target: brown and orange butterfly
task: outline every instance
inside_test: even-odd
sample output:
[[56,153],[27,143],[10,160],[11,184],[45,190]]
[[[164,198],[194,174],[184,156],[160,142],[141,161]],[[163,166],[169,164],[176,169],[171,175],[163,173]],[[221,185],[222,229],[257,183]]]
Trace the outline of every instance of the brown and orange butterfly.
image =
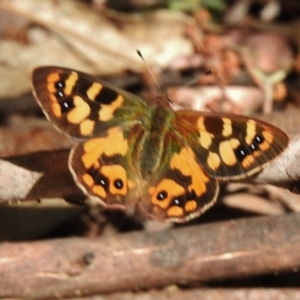
[[156,104],[150,104],[141,98],[87,74],[75,70],[57,67],[39,67],[34,70],[32,80],[35,97],[46,115],[58,129],[75,138],[84,139],[70,151],[69,167],[76,183],[89,197],[108,208],[126,209],[131,206],[137,207],[148,215],[162,220],[167,219],[173,222],[185,222],[200,215],[214,204],[219,192],[219,182],[239,180],[250,176],[260,171],[286,148],[288,141],[287,135],[276,127],[255,119],[236,115],[216,114],[203,113],[189,110],[173,111],[168,101],[163,100]]

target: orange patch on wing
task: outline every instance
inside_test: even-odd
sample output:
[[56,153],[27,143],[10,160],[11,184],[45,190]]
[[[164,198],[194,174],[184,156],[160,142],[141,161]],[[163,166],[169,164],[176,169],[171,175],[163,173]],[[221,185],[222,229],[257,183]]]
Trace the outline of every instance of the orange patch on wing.
[[109,134],[105,137],[91,139],[84,143],[83,147],[85,154],[82,155],[82,161],[84,165],[87,169],[96,163],[101,157],[104,153],[107,156],[112,156],[118,154],[123,156],[127,153],[128,147],[128,141],[124,137],[123,132],[117,127],[113,127],[115,128],[110,129],[106,132]]
[[60,80],[60,76],[58,72],[54,72],[56,73],[50,73],[47,78],[47,82],[49,83],[53,83],[58,81]]
[[64,94],[68,96],[69,94],[70,96],[76,83],[78,79],[78,74],[75,72],[71,72],[71,73],[67,79],[66,79],[65,83]]
[[88,117],[91,111],[90,107],[81,97],[76,95],[76,96],[73,97],[75,108],[73,108],[69,113],[68,111],[67,117],[68,121],[73,124],[78,124],[80,123]]
[[189,200],[185,205],[185,209],[187,212],[191,212],[196,210],[198,205],[197,206],[197,202],[194,200]]
[[[126,196],[127,192],[128,192],[128,188],[133,188],[134,186],[132,182],[127,179],[126,170],[120,165],[105,165],[101,166],[97,161],[93,166],[96,172],[100,175],[100,174],[107,178],[108,184],[107,188],[99,184],[96,184],[93,178],[90,174],[86,173],[81,177],[85,185],[93,191],[98,197],[102,198],[106,198],[109,191],[114,197],[114,201],[120,201],[123,199],[119,196]],[[119,181],[119,185],[115,185],[117,180]]]
[[123,133],[120,129],[119,127],[113,127],[107,131],[107,136],[98,138],[91,139],[88,141],[84,143],[84,151],[87,153],[93,151],[95,151],[100,154],[98,155],[105,154],[108,156],[113,156],[111,155],[119,154],[124,156],[127,152],[128,148],[128,142],[126,138],[125,140]]
[[229,141],[224,141],[219,144],[219,150],[222,160],[226,165],[231,166],[235,165],[237,162],[236,156]]
[[[182,195],[185,193],[185,189],[174,181],[170,179],[162,179],[156,187],[150,187],[148,191],[151,196],[151,200],[152,204],[157,205],[164,209],[165,209],[169,206],[171,201],[174,197]],[[158,201],[157,197],[161,192],[166,192],[167,194],[166,198]]]
[[95,123],[96,122],[89,119],[87,119],[83,121],[80,124],[80,131],[81,135],[85,136],[90,135],[91,135],[94,129]]
[[264,141],[264,142],[259,145],[259,146],[262,151],[267,151],[265,150],[269,149],[270,145],[268,142]]
[[204,125],[204,117],[199,117],[199,118],[197,122],[197,128],[200,135],[200,136],[198,139],[199,142],[202,147],[206,149],[210,149],[209,148],[212,143],[213,134],[212,134],[208,132],[207,131]]
[[197,196],[201,196],[205,193],[207,189],[206,187],[206,183],[209,182],[209,178],[205,174],[200,164],[196,161],[194,152],[189,148],[183,147],[179,153],[175,153],[172,157],[170,161],[170,165],[171,169],[177,169],[181,171],[183,175],[187,176],[191,176],[192,182],[189,186],[189,191],[195,190]]
[[245,140],[248,145],[250,145],[252,142],[256,134],[256,122],[253,120],[248,120],[246,124],[246,135]]
[[184,211],[183,208],[182,208],[178,206],[174,206],[170,207],[167,211],[167,216],[171,218],[174,217],[182,217],[184,215]]
[[51,106],[51,112],[57,117],[61,117],[62,113],[61,115],[61,108],[59,104],[57,103],[53,103]]
[[117,98],[112,102],[108,105],[104,105],[104,104],[101,105],[101,109],[99,111],[99,120],[102,121],[106,121],[110,120],[113,116],[113,114],[115,111],[116,110],[122,106],[124,100],[123,96],[119,94]]
[[100,83],[94,82],[90,88],[88,89],[86,93],[89,99],[93,101],[94,101],[96,97],[99,93],[101,90],[103,86]]
[[[101,168],[101,173],[108,178],[110,183],[109,186],[109,190],[112,194],[117,195],[117,194],[122,195],[126,195],[127,193],[127,177],[126,170],[120,165],[106,165]],[[121,180],[123,184],[122,188],[116,188],[114,184],[116,180]]]
[[200,132],[203,131],[207,131],[204,124],[204,118],[202,115],[200,118],[199,116],[197,123],[197,127]]
[[273,135],[266,131],[263,131],[262,134],[265,140],[264,142],[259,145],[260,149],[264,151],[266,151],[268,148],[269,150],[270,144],[272,144],[274,139]]
[[270,133],[267,131],[263,131],[262,134],[266,140],[267,142],[271,144],[273,142],[274,138],[274,136]]
[[195,163],[193,155],[193,153],[190,153],[187,148],[182,148],[180,152],[181,153],[175,153],[172,157],[170,161],[170,167],[173,169],[179,169],[184,175],[189,176],[191,172],[191,167],[193,167],[189,164],[193,164]]
[[232,135],[232,121],[228,118],[222,118],[223,123],[223,127],[222,134],[224,137],[228,137],[228,136]]
[[85,167],[86,168],[88,169],[93,166],[96,161],[100,158],[100,155],[98,151],[94,150],[95,151],[90,151],[82,156],[82,161]]
[[58,102],[57,98],[52,94],[49,94],[49,95],[51,102],[56,103]]
[[231,138],[229,141],[231,147],[234,149],[238,148],[239,145],[240,147],[240,141],[239,140],[235,138]]
[[254,157],[253,155],[250,155],[246,156],[242,163],[242,166],[246,169],[250,168],[253,164],[255,161]]
[[48,75],[47,80],[47,87],[48,91],[52,94],[56,92],[57,88],[56,90],[54,83],[60,81],[60,77],[58,72],[54,72],[56,73],[52,73]]
[[209,152],[207,159],[207,165],[213,170],[217,170],[219,167],[221,163],[221,160],[218,154],[213,152]]
[[201,146],[206,149],[209,149],[210,145],[211,147],[213,137],[210,133],[206,132],[201,132],[199,137],[198,140]]
[[103,199],[104,198],[108,197],[107,196],[107,195],[103,187],[98,185],[96,185],[92,187],[92,191],[98,196]]
[[94,182],[93,178],[88,174],[84,174],[82,177],[82,179],[86,185],[90,187],[93,186]]
[[56,87],[55,89],[54,83],[50,82],[47,84],[47,86],[48,92],[52,94],[56,92]]

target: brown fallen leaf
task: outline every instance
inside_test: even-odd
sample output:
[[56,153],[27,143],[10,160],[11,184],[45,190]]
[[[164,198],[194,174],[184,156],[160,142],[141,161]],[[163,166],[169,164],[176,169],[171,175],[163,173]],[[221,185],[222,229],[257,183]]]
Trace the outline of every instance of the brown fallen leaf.
[[[27,77],[35,66],[48,64],[68,67],[99,75],[117,73],[123,71],[130,70],[138,72],[144,69],[144,64],[135,52],[138,47],[147,59],[147,63],[162,68],[178,56],[191,54],[192,50],[191,44],[184,34],[185,25],[192,20],[179,12],[165,11],[158,11],[143,17],[129,16],[125,20],[117,15],[114,16],[114,22],[106,15],[97,13],[90,8],[76,1],[54,1],[47,0],[40,2],[33,0],[24,1],[14,0],[10,1],[4,0],[0,2],[1,10],[20,16],[34,26],[28,26],[28,33],[29,45],[24,46],[12,41],[3,41],[0,45],[0,61],[5,59],[8,70],[17,66],[20,73]],[[29,89],[29,80],[27,85],[20,83],[18,90],[13,92],[9,89],[2,90],[6,83],[1,80],[3,86],[0,85],[0,97],[16,95]],[[14,78],[3,72],[4,81],[15,82]]]

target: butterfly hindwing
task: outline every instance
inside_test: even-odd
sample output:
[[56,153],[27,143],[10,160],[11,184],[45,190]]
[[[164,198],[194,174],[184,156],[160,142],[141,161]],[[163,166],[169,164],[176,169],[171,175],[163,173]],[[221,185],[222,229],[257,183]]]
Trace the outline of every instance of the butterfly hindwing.
[[55,125],[60,130],[74,137],[81,138],[87,138],[104,131],[114,126],[133,123],[138,121],[143,114],[147,111],[147,103],[142,99],[137,96],[119,89],[110,84],[98,79],[93,76],[77,71],[65,68],[51,67],[39,67],[34,70],[32,75],[33,91],[38,102],[47,116]]
[[134,176],[132,158],[128,141],[125,137],[124,133],[120,127],[116,126],[108,130],[104,133],[83,143],[80,143],[72,149],[69,160],[69,166],[75,180],[82,190],[88,195],[96,199],[98,203],[111,208],[127,209],[125,208],[130,205],[129,195],[133,193],[138,197],[137,193],[135,192],[138,182]]
[[217,180],[208,176],[205,172],[202,166],[198,162],[195,154],[191,148],[180,143],[177,144],[181,145],[179,150],[169,153],[167,168],[159,168],[157,171],[159,175],[156,180],[150,180],[148,191],[142,205],[147,207],[145,210],[151,215],[159,219],[167,219],[173,222],[185,222],[202,214],[214,204],[219,193],[219,185]]
[[[174,222],[184,222],[201,214],[215,203],[219,190],[218,182],[206,175],[200,164],[196,161],[196,157],[191,148],[185,146],[169,131],[162,140],[167,143],[172,135],[174,147],[169,143],[163,146],[166,150],[160,158],[165,164],[148,167],[153,169],[154,174],[145,172],[145,164],[142,157],[147,157],[151,160],[151,149],[144,149],[146,155],[142,155],[144,143],[147,138],[147,134],[141,125],[137,125],[134,129],[135,135],[132,135],[133,127],[129,131],[120,127],[111,128],[103,135],[93,138],[74,147],[70,155],[69,164],[72,173],[77,183],[87,195],[92,197],[101,204],[109,208],[125,209],[131,206],[137,206],[149,216],[164,220],[170,220]],[[130,133],[130,145],[128,137]]]

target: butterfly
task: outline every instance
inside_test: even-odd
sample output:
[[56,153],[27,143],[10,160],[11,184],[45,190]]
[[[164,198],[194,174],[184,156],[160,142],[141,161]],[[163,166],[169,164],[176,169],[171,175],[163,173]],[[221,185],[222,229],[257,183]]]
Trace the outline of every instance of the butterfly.
[[181,223],[186,222],[202,214],[214,204],[218,196],[220,182],[240,180],[258,173],[287,147],[288,137],[284,132],[274,126],[255,119],[237,115],[204,113],[190,110],[173,111],[169,101],[162,100],[152,104],[133,94],[129,93],[93,76],[71,69],[49,66],[35,68],[32,75],[32,85],[35,98],[47,117],[57,129],[79,140],[78,144],[72,148],[69,157],[69,168],[76,183],[90,199],[104,207],[127,210],[130,206],[137,208],[149,217]]

